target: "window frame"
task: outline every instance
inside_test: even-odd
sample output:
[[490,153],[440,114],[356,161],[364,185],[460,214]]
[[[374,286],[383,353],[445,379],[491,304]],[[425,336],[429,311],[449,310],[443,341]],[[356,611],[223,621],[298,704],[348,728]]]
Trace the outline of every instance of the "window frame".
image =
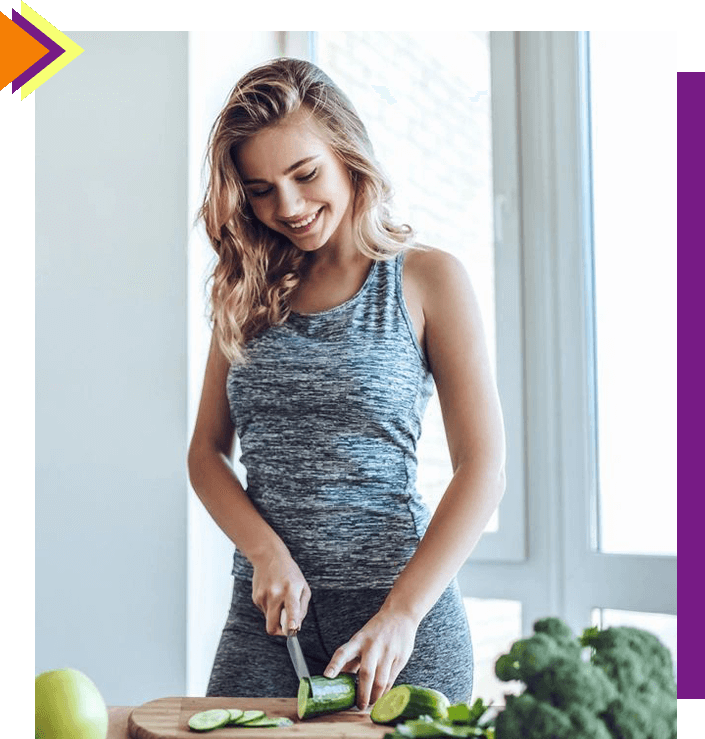
[[560,616],[577,632],[589,625],[593,607],[676,614],[676,556],[602,554],[593,550],[596,509],[597,462],[595,430],[594,295],[592,283],[592,256],[590,159],[587,87],[587,34],[582,32],[520,32],[515,35],[518,44],[523,258],[524,270],[524,340],[526,363],[526,419],[528,474],[529,559],[518,566],[465,565],[461,586],[474,596],[519,599],[523,604],[523,631],[530,634],[533,621],[549,614]]
[[[562,177],[556,176],[556,244],[568,244],[572,249],[555,249],[557,268],[557,300],[562,309],[557,312],[557,330],[571,350],[558,352],[558,409],[572,409],[559,414],[559,435],[563,442],[561,472],[561,486],[565,503],[565,564],[566,570],[565,597],[568,620],[587,624],[593,607],[676,615],[677,556],[605,553],[597,551],[598,496],[596,344],[594,319],[595,303],[593,253],[589,78],[589,32],[553,34],[546,42],[553,60],[553,100],[567,102],[555,128],[555,152],[570,152],[573,166],[564,168]],[[580,492],[572,497],[567,493],[575,485]]]

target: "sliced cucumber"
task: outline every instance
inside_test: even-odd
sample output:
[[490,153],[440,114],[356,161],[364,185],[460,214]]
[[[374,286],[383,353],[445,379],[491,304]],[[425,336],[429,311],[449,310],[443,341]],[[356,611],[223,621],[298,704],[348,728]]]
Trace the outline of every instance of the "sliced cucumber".
[[235,708],[231,709],[227,709],[230,714],[230,719],[229,723],[232,724],[237,722],[242,716],[244,712],[242,709]]
[[230,712],[226,709],[212,709],[210,710],[197,713],[190,717],[188,724],[189,728],[195,731],[209,731],[227,725],[230,720]]
[[404,684],[394,687],[378,699],[371,710],[370,717],[373,722],[383,724],[389,724],[401,722],[407,719],[417,719],[423,715],[427,715],[434,719],[447,719],[450,702],[446,696],[439,691],[429,688]]
[[393,738],[404,737],[408,737],[411,739],[425,739],[451,737],[469,739],[473,737],[486,737],[485,732],[476,727],[462,726],[455,726],[442,720],[434,720],[430,721],[418,720],[407,720],[406,722],[397,725],[394,734],[387,735]]
[[274,727],[289,726],[293,725],[293,721],[291,719],[284,717],[269,717],[266,716],[247,722],[246,727]]
[[356,694],[355,675],[348,673],[342,673],[334,678],[327,678],[323,676],[314,676],[300,679],[298,694],[298,718],[305,719],[320,715],[346,710],[354,706]]
[[400,724],[395,731],[402,736],[417,739],[427,739],[437,737],[455,736],[455,735],[450,727],[441,724],[434,721],[408,720],[404,724]]
[[250,725],[250,722],[265,717],[265,712],[261,710],[245,710],[239,718],[232,722],[235,725]]

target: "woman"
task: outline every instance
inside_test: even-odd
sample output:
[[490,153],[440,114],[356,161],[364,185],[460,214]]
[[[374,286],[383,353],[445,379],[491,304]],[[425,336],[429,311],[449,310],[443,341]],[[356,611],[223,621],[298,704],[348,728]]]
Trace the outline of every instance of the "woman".
[[[476,298],[461,262],[444,251],[414,244],[411,228],[393,224],[387,206],[391,190],[374,157],[365,129],[348,99],[319,68],[303,60],[279,59],[252,70],[237,83],[212,129],[208,147],[210,177],[200,214],[218,258],[212,286],[213,337],[188,462],[192,486],[215,521],[235,545],[233,600],[215,658],[207,695],[296,695],[297,680],[290,663],[280,619],[285,609],[288,629],[297,630],[311,673],[333,677],[341,672],[357,672],[357,706],[364,711],[397,681],[443,690],[452,701],[469,700],[472,689],[472,645],[456,577],[504,493],[504,430]],[[432,519],[416,490],[416,444],[434,380],[439,394],[454,475]],[[247,475],[246,489],[229,465],[237,430]]]

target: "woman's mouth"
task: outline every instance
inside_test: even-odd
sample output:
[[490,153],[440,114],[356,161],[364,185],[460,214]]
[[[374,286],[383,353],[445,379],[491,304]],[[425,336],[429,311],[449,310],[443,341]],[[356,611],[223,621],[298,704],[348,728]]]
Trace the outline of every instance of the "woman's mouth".
[[313,225],[317,220],[323,208],[323,206],[313,214],[295,222],[285,222],[288,229],[297,234],[305,233],[311,229]]

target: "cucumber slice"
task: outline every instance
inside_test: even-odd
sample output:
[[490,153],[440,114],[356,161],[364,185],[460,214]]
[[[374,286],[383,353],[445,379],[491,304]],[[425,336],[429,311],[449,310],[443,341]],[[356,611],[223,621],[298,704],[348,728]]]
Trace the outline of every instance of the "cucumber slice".
[[396,727],[397,733],[404,737],[409,737],[413,739],[427,739],[440,737],[453,736],[452,732],[447,731],[445,727],[432,721],[410,720]]
[[269,717],[265,716],[260,718],[252,720],[245,725],[248,727],[272,727],[289,726],[293,725],[293,721],[291,719],[284,717]]
[[419,720],[408,720],[404,723],[398,724],[392,737],[408,737],[412,739],[423,739],[453,737],[468,739],[472,737],[486,737],[485,733],[477,727],[461,726],[456,726],[449,724],[442,720],[433,720],[429,721]]
[[207,711],[197,713],[190,717],[188,724],[189,728],[195,731],[209,731],[224,726],[230,722],[230,712],[225,709],[212,709]]
[[376,701],[370,713],[370,717],[373,722],[383,724],[397,723],[407,719],[417,719],[423,715],[427,715],[434,719],[447,719],[450,702],[446,696],[439,691],[429,688],[404,684],[394,687]]
[[265,712],[261,710],[245,710],[239,718],[232,722],[235,725],[249,725],[251,721],[253,721],[265,717]]
[[[303,719],[349,709],[354,705],[356,694],[355,675],[348,673],[342,673],[334,678],[327,678],[323,676],[314,676],[300,679],[298,694],[298,718]],[[312,683],[315,694],[315,698],[312,694]]]
[[227,709],[230,714],[230,719],[229,723],[232,724],[237,722],[242,716],[244,712],[242,709],[235,708],[231,709]]

